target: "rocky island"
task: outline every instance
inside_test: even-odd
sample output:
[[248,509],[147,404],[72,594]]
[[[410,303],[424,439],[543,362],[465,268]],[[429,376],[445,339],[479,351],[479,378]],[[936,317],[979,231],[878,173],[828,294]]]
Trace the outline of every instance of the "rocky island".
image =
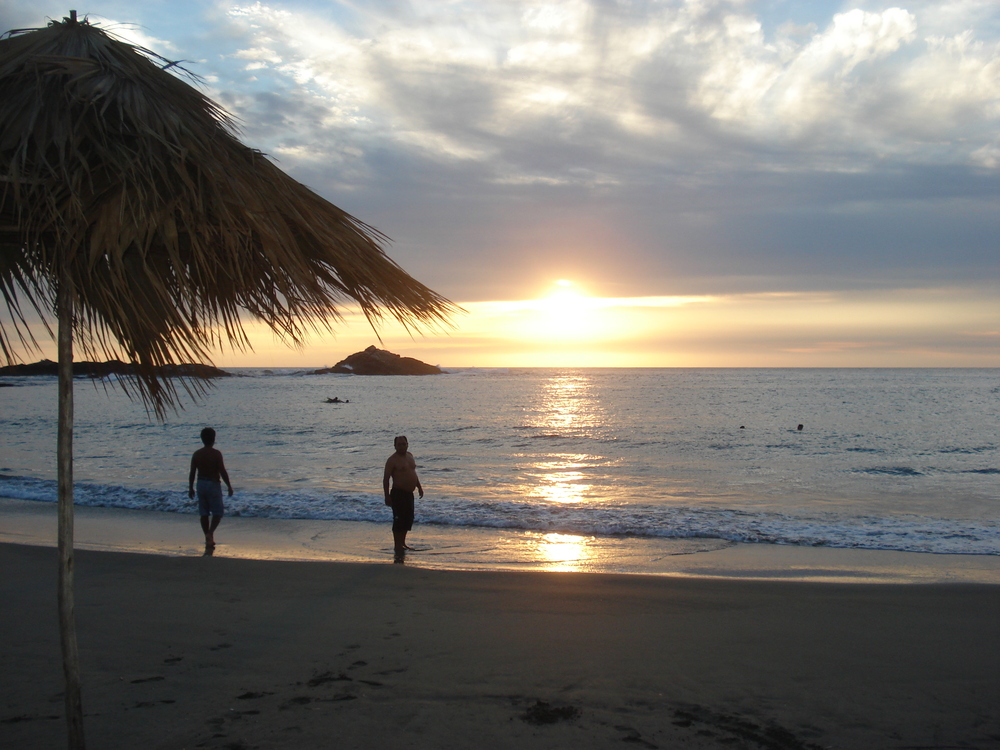
[[[85,361],[73,363],[73,376],[84,376],[94,378],[99,378],[111,375],[121,375],[130,376],[135,374],[135,365],[115,360],[110,360],[102,363]],[[232,376],[227,372],[209,365],[190,363],[166,365],[156,368],[159,377],[179,377],[209,379]],[[54,376],[58,374],[58,363],[44,359],[36,363],[8,365],[0,368],[0,375],[17,376],[50,375]]]
[[332,367],[315,370],[312,374],[346,374],[369,375],[424,375],[440,374],[444,373],[439,367],[425,363],[414,358],[401,356],[388,351],[379,349],[372,345],[363,351],[352,354]]

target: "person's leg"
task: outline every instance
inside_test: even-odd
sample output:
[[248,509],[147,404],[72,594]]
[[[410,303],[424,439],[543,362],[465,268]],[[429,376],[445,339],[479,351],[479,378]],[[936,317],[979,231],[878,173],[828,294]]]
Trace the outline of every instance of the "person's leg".
[[394,550],[398,552],[408,549],[405,544],[406,532],[405,530],[393,528]]
[[209,531],[210,534],[214,534],[214,532],[218,527],[223,517],[222,515],[211,515],[211,521]]
[[406,535],[412,528],[414,517],[414,499],[412,493],[407,493],[401,497],[398,504],[399,510],[399,527],[400,534],[396,548],[404,550],[413,550],[406,545]]
[[214,536],[214,531],[218,526],[221,516],[212,516],[204,515],[200,517],[201,524],[205,537],[206,546],[215,547]]
[[397,554],[405,550],[405,537],[406,533],[403,521],[403,514],[404,510],[399,497],[399,492],[394,489],[390,492],[390,501],[393,518],[392,529],[394,549]]
[[222,498],[221,483],[199,480],[197,487],[201,516],[201,522],[206,541],[206,546],[215,547],[214,532],[218,527],[224,514],[224,507]]
[[210,504],[209,499],[203,491],[202,483],[199,481],[197,489],[197,496],[199,508],[200,522],[206,541],[206,546],[211,546],[215,543],[211,541],[210,514]]

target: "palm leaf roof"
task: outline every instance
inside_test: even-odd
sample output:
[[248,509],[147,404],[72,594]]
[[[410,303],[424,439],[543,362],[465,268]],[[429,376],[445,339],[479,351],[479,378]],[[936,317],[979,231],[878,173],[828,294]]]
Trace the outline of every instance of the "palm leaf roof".
[[261,153],[240,143],[232,119],[215,103],[172,71],[174,64],[148,50],[131,45],[84,20],[79,22],[72,16],[39,29],[13,31],[0,41],[0,288],[13,323],[0,324],[0,343],[9,362],[13,354],[12,329],[22,342],[28,341],[24,303],[50,316],[60,278],[73,300],[75,339],[91,358],[125,357],[139,366],[138,393],[159,412],[176,400],[173,385],[156,377],[155,367],[172,362],[210,360],[209,352],[224,345],[243,349],[249,344],[242,323],[246,313],[266,322],[278,335],[295,344],[311,329],[330,329],[345,304],[357,304],[375,326],[386,314],[416,329],[443,323],[457,307],[410,276],[383,252],[386,237],[283,173]]

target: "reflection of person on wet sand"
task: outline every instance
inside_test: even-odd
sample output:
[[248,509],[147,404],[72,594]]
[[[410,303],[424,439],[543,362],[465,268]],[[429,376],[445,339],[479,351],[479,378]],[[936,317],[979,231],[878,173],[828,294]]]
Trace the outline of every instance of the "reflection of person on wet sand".
[[192,455],[189,477],[189,498],[195,498],[195,479],[197,474],[197,492],[201,525],[205,535],[206,549],[215,547],[214,534],[224,514],[224,509],[221,482],[225,482],[230,497],[234,494],[221,452],[214,448],[216,433],[214,429],[207,427],[201,431],[201,438],[204,446]]
[[[406,534],[412,527],[414,515],[414,490],[418,490],[420,498],[423,498],[424,492],[416,472],[415,458],[408,451],[408,442],[406,436],[399,436],[394,439],[395,452],[388,459],[385,465],[383,484],[386,505],[393,509],[393,523],[392,528],[395,552],[399,555],[412,548],[405,546]],[[393,485],[390,490],[390,478]]]

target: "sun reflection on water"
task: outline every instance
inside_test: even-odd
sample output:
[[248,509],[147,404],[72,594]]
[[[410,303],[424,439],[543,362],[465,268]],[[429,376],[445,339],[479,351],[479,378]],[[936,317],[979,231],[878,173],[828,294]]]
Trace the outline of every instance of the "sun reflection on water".
[[[600,410],[589,376],[573,373],[561,373],[544,382],[541,396],[536,406],[536,424],[548,437],[563,438],[587,437],[594,430],[604,425]],[[526,471],[532,482],[526,493],[530,496],[564,504],[586,501],[589,493],[593,488],[588,469],[603,461],[605,457],[583,453],[551,453],[534,462]]]
[[541,498],[560,503],[573,503],[582,501],[592,486],[587,480],[587,475],[579,470],[588,466],[587,459],[593,460],[597,457],[581,454],[563,454],[546,461],[536,462],[529,474],[536,482],[531,491],[531,496]]
[[586,544],[586,538],[581,536],[556,533],[550,533],[543,536],[538,543],[538,547],[542,560],[550,564],[549,569],[556,571],[572,571],[578,569],[587,562],[591,555]]
[[595,410],[594,396],[591,392],[591,382],[589,377],[575,374],[562,374],[545,381],[540,405],[541,426],[555,430],[566,429],[577,429],[594,424],[596,415]]

